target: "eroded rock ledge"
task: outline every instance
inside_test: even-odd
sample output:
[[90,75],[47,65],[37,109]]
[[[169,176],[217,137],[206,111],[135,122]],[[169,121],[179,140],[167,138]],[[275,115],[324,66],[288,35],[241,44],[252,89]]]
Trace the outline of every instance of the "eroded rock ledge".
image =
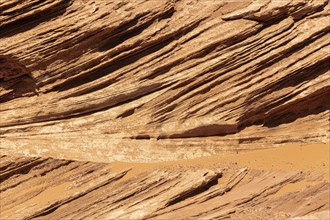
[[[27,2],[16,0],[0,1],[0,15],[1,101],[1,148],[8,153],[16,151],[39,155],[46,151],[58,151],[58,158],[63,151],[73,154],[77,152],[98,152],[102,155],[116,155],[123,160],[141,161],[184,157],[185,151],[182,146],[191,147],[193,153],[189,157],[212,154],[224,150],[253,148],[288,142],[325,142],[329,140],[329,97],[330,93],[329,58],[329,4],[327,0],[246,1],[146,0],[111,2],[90,0],[78,1],[70,0],[42,1],[32,0]],[[22,67],[14,81],[5,81],[12,74],[3,70],[13,65]],[[3,57],[9,57],[9,61],[3,62]],[[173,154],[173,149],[177,149],[178,154]],[[142,154],[152,151],[151,155]]]
[[236,219],[274,219],[278,220],[305,215],[325,217],[329,215],[329,198],[329,183],[322,181],[322,177],[318,174],[298,171],[282,171],[258,170],[243,168],[226,168],[216,167],[209,169],[198,167],[190,168],[186,166],[170,166],[154,169],[150,169],[145,172],[136,172],[137,167],[128,169],[111,164],[58,160],[47,158],[41,158],[11,157],[2,155],[0,163],[0,175],[1,215],[2,219],[84,219],[88,218],[97,219],[219,219],[227,218]]

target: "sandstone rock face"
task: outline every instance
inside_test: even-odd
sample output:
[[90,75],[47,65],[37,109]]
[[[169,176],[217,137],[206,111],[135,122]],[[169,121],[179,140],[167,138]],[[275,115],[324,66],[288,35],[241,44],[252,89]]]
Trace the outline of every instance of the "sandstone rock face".
[[201,162],[208,164],[209,169],[201,166],[189,167],[186,163],[172,164],[162,164],[162,167],[152,164],[138,172],[139,165],[135,164],[130,168],[126,165],[59,160],[48,158],[34,158],[1,156],[0,167],[1,219],[126,219],[273,219],[309,219],[318,215],[322,219],[327,216],[330,202],[329,200],[330,186],[319,173],[297,171],[263,170],[233,166],[229,167],[210,166],[210,160]]
[[[188,158],[219,153],[225,150],[248,149],[268,147],[272,144],[291,142],[327,142],[329,137],[329,42],[329,4],[327,0],[288,0],[222,1],[172,0],[110,1],[75,0],[36,1],[2,0],[0,4],[0,75],[1,127],[2,149],[8,152],[20,151],[39,156],[45,151],[52,152],[59,157],[64,150],[81,158],[88,153],[90,157],[96,151],[109,161],[116,159],[131,161],[164,160],[176,158]],[[191,155],[185,151],[188,146],[191,150]]]
[[[330,67],[330,5],[328,0],[126,0],[114,1],[92,0],[0,0],[0,219],[226,219],[328,219],[330,206],[329,159]],[[303,143],[314,143],[307,147]]]

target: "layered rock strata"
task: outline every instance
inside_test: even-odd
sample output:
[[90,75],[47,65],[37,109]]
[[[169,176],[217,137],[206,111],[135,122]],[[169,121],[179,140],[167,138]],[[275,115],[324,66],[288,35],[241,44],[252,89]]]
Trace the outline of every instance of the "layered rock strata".
[[[0,54],[1,150],[10,153],[14,151],[39,156],[49,152],[59,157],[65,152],[72,155],[82,152],[91,156],[97,151],[111,161],[116,157],[128,161],[166,160],[176,158],[189,158],[219,153],[223,151],[262,148],[288,142],[329,142],[329,78],[329,2],[325,0],[287,0],[223,1],[171,0],[106,1],[84,0],[27,1],[7,0],[0,2]],[[186,148],[191,148],[191,155],[187,153]]]
[[128,169],[111,164],[58,160],[47,158],[34,158],[1,156],[0,171],[1,219],[147,219],[277,219],[286,219],[290,217],[311,216],[329,216],[329,193],[330,185],[322,179],[322,175],[316,173],[289,171],[269,171],[235,167],[229,168],[214,167],[210,169],[199,167],[190,168],[186,166],[167,166],[143,172],[136,172],[134,167]]

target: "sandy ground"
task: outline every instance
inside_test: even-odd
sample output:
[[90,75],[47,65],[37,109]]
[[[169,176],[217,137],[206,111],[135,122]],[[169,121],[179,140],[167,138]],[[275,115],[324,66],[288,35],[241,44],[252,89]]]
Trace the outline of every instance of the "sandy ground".
[[138,163],[116,162],[111,163],[114,167],[115,170],[122,170],[132,166],[132,171],[127,174],[126,178],[134,175],[138,173],[148,171],[159,168],[175,168],[179,166],[186,167],[201,167],[205,168],[224,167],[247,167],[251,169],[266,170],[295,171],[311,172],[320,173],[324,173],[324,179],[329,183],[330,169],[330,143],[325,144],[286,144],[276,148],[248,151],[242,151],[234,153],[228,153],[227,155],[203,157],[202,158],[187,160],[178,160],[169,162],[149,163]]

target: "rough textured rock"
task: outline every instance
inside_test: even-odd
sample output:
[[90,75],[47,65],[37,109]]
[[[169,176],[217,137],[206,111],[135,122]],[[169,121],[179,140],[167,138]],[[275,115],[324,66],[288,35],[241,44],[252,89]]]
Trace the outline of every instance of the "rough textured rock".
[[[2,219],[122,219],[221,219],[225,218],[238,219],[283,219],[313,216],[326,216],[330,203],[329,199],[330,187],[329,182],[322,177],[322,173],[304,163],[304,169],[280,170],[281,169],[266,170],[240,167],[240,164],[226,167],[226,163],[210,165],[211,159],[192,162],[153,164],[144,167],[138,164],[99,163],[59,160],[48,158],[34,158],[2,156],[0,164],[0,175],[1,215]],[[255,164],[262,168],[268,164],[259,162]],[[320,161],[324,161],[322,156],[318,152]],[[249,158],[248,154],[242,157]],[[282,165],[286,166],[283,160]]]
[[[329,140],[329,17],[329,4],[327,0],[243,1],[152,0],[109,2],[91,0],[81,1],[41,1],[33,0],[26,2],[13,0],[0,2],[0,19],[1,133],[3,149],[23,148],[30,145],[30,154],[41,155],[41,151],[59,149],[69,151],[74,154],[75,149],[113,154],[127,161],[165,160],[169,157],[185,158],[182,143],[195,149],[195,156],[207,155],[230,149],[253,149],[256,142],[261,147],[287,142],[325,142]],[[153,150],[155,156],[145,155],[140,152]],[[178,149],[177,155],[172,153],[173,147]],[[118,154],[118,148],[125,149]]]
[[[330,5],[328,0],[126,0],[114,1],[92,0],[0,0],[0,219],[225,219],[295,219],[328,218],[330,207],[329,163],[330,63]],[[302,143],[324,143],[307,147]]]

